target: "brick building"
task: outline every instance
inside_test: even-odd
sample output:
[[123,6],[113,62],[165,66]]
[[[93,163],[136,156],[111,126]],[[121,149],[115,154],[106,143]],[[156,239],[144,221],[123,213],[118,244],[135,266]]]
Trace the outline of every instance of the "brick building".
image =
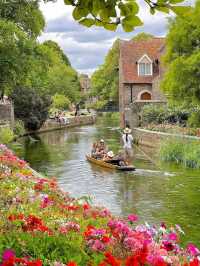
[[162,76],[163,70],[160,59],[163,52],[165,48],[165,38],[155,38],[157,37],[146,40],[130,41],[121,41],[120,44],[119,76],[119,107],[121,118],[121,127],[128,123],[130,124],[130,108],[136,103],[140,102],[144,105],[145,102],[164,102],[166,101],[165,97],[162,93],[159,88],[160,81]]
[[81,90],[81,92],[83,95],[88,93],[90,88],[90,82],[91,84],[89,76],[86,74],[81,74],[79,78],[80,82]]

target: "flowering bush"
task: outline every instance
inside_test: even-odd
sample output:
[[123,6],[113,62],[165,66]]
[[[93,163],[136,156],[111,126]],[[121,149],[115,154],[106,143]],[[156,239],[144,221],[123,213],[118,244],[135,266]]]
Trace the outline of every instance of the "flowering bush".
[[200,252],[198,248],[190,243],[184,250],[180,245],[180,235],[183,233],[180,227],[177,225],[168,229],[165,224],[161,224],[160,227],[152,226],[147,223],[143,225],[138,223],[138,218],[135,214],[131,214],[125,219],[119,219],[113,216],[107,209],[93,206],[85,199],[75,199],[70,197],[68,193],[62,191],[58,186],[55,179],[51,179],[38,177],[34,171],[30,169],[26,162],[19,159],[9,150],[1,144],[0,149],[0,175],[1,179],[0,194],[0,256],[1,266],[12,266],[16,265],[29,266],[40,266],[44,265],[61,266],[79,266],[83,265],[90,266],[140,266],[144,265],[161,266],[167,266],[171,265],[180,266],[195,266],[200,265]]

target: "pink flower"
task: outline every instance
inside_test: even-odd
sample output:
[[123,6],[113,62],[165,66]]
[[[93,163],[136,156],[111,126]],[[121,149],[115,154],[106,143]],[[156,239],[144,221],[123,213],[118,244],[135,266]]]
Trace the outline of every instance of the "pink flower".
[[175,233],[171,233],[168,235],[168,239],[172,241],[177,241],[178,239],[177,234]]
[[92,243],[91,249],[95,251],[104,251],[105,250],[105,246],[100,240],[96,239],[95,241],[94,239],[93,245]]
[[128,221],[132,223],[138,221],[138,216],[134,214],[130,214],[128,217]]
[[193,244],[191,243],[187,245],[187,250],[190,255],[195,256],[199,255],[200,253],[199,249]]
[[10,259],[11,258],[15,257],[15,252],[13,250],[9,249],[8,249],[6,250],[5,250],[2,256],[2,260],[5,261]]

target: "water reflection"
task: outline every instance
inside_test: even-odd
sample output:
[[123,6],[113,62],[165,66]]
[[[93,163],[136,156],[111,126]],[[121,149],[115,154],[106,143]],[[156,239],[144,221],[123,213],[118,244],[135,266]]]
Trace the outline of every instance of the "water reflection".
[[[187,233],[185,241],[191,240],[197,243],[200,239],[198,231],[200,223],[200,203],[199,198],[200,186],[199,171],[191,171],[174,168],[170,165],[157,166],[148,159],[142,151],[135,149],[134,163],[138,170],[134,173],[122,173],[102,168],[88,163],[85,159],[85,153],[89,152],[92,144],[96,139],[104,138],[107,142],[110,148],[116,152],[119,148],[120,144],[120,136],[115,123],[111,119],[111,117],[104,117],[98,121],[97,126],[87,126],[79,128],[75,128],[65,131],[64,130],[45,133],[32,138],[37,141],[28,138],[22,139],[22,146],[16,147],[16,152],[22,157],[29,162],[33,168],[50,176],[57,176],[59,184],[63,189],[78,197],[85,195],[91,195],[95,203],[105,206],[111,209],[114,214],[125,216],[130,213],[136,213],[141,217],[141,221],[146,221],[154,223],[165,221],[171,224],[179,223]],[[147,151],[152,159],[155,154],[155,150]],[[165,174],[168,173],[175,172],[175,175]]]

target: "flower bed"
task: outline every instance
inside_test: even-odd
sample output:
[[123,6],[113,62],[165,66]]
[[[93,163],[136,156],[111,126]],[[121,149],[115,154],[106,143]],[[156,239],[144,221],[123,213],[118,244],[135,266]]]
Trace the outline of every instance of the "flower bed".
[[200,129],[198,128],[194,128],[182,127],[175,124],[168,124],[162,123],[164,124],[150,124],[144,127],[144,129],[160,132],[164,132],[168,133],[177,134],[187,135],[200,137]]
[[105,208],[96,207],[91,205],[87,198],[74,199],[60,189],[57,184],[55,179],[39,178],[35,174],[28,166],[25,162],[19,159],[9,150],[4,146],[0,144],[0,175],[1,179],[0,194],[0,253],[2,266],[22,265],[33,266],[49,265],[60,266],[64,265],[71,266],[79,265],[96,266],[118,266],[122,265],[129,266],[149,265],[158,266],[176,265],[191,266],[199,265],[199,250],[194,245],[190,244],[184,249],[180,247],[179,243],[182,230],[178,225],[167,229],[164,223],[159,228],[145,224],[139,224],[137,215],[132,214],[123,220],[115,217]]

